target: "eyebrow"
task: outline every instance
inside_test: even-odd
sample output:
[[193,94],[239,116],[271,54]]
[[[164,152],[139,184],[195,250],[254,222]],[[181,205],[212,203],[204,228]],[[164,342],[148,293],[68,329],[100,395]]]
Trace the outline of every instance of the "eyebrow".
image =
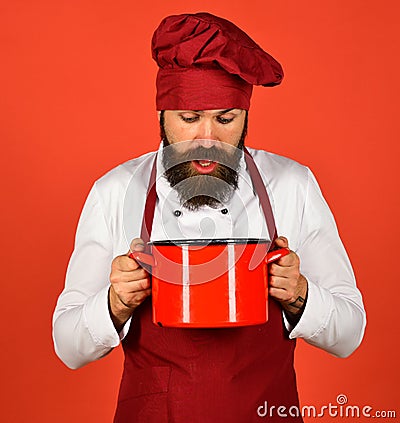
[[230,108],[225,110],[224,110],[216,114],[221,115],[222,115],[231,111],[235,109],[234,108]]
[[[236,108],[228,108],[230,109],[221,110],[223,111],[219,111],[215,114],[219,115],[222,115],[231,111],[235,109]],[[204,110],[193,110],[194,112],[199,113],[204,113]]]

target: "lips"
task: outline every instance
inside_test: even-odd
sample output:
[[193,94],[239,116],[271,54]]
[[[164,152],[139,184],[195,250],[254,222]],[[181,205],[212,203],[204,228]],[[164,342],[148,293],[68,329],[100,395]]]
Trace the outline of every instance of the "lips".
[[212,173],[215,169],[217,165],[217,162],[212,161],[208,160],[193,160],[191,163],[198,173],[203,174],[208,174]]

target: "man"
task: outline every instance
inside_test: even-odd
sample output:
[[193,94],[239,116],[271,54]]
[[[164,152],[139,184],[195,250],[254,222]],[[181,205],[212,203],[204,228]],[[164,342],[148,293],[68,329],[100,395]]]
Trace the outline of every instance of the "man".
[[[56,352],[69,367],[78,368],[107,354],[122,341],[126,358],[115,422],[251,422],[261,420],[256,409],[266,401],[272,407],[297,407],[298,403],[293,357],[296,337],[338,356],[345,357],[352,353],[361,341],[365,325],[365,312],[349,261],[338,235],[332,215],[311,172],[295,162],[263,151],[244,148],[252,85],[274,86],[282,82],[282,67],[234,24],[206,13],[166,17],[154,33],[152,44],[153,57],[159,66],[157,81],[157,109],[159,113],[162,142],[158,151],[147,154],[117,167],[95,183],[85,204],[78,227],[75,248],[68,268],[66,286],[58,301],[54,317],[54,337]],[[290,248],[290,253],[269,267],[269,318],[266,324],[231,328],[199,329],[158,327],[151,322],[151,284],[148,272],[129,255],[129,251],[144,249],[148,240],[215,238],[266,238],[272,240],[275,248]],[[284,419],[302,421],[301,417],[293,413]],[[280,421],[282,417],[273,412],[269,421]],[[268,217],[268,203],[274,215]]]

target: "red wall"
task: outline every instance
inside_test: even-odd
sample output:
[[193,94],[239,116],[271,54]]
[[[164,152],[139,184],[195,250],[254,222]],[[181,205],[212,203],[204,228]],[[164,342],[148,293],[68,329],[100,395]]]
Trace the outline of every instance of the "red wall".
[[399,236],[399,202],[398,175],[399,144],[398,89],[399,3],[394,0],[325,0],[289,1],[253,0],[249,2],[230,0],[192,2],[177,0],[136,4],[126,0],[37,0],[33,2],[18,0],[2,0],[0,7],[0,117],[2,204],[1,210],[2,332],[0,353],[2,370],[1,419],[8,422],[110,422],[113,415],[123,356],[119,349],[102,361],[73,372],[64,367],[54,354],[51,337],[51,318],[56,299],[62,288],[66,265],[73,246],[74,232],[83,202],[93,181],[116,164],[158,147],[158,129],[154,103],[156,66],[150,55],[150,38],[159,21],[168,14],[199,11],[210,11],[232,20],[281,61],[287,74],[282,86],[272,89],[255,88],[250,116],[249,145],[286,155],[310,166],[315,173],[335,214],[341,234],[352,260],[368,313],[368,326],[362,346],[348,359],[336,359],[299,341],[296,359],[301,400],[306,405],[336,404],[337,394],[345,394],[352,405],[368,405],[378,410],[400,410],[397,384],[400,375],[397,357],[399,309],[397,244]]

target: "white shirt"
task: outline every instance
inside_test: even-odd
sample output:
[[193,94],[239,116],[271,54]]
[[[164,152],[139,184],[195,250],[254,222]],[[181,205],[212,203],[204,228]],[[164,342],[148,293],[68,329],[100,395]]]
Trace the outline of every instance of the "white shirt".
[[[112,260],[117,256],[128,253],[131,239],[139,237],[149,176],[155,153],[151,152],[114,168],[94,184],[85,203],[78,225],[74,250],[69,263],[64,290],[59,297],[53,318],[53,335],[56,353],[68,367],[77,368],[104,356],[120,343],[129,330],[130,319],[121,332],[117,333],[110,318],[108,303],[109,278]],[[362,340],[366,322],[364,307],[349,260],[338,234],[334,219],[310,170],[294,161],[264,151],[249,149],[264,180],[273,210],[278,234],[288,238],[290,248],[300,256],[300,270],[308,282],[308,299],[300,320],[294,328],[284,319],[290,338],[300,338],[337,356],[346,357],[356,349]],[[268,238],[266,226],[260,204],[254,192],[243,160],[241,166],[238,189],[229,203],[217,209],[206,207],[195,212],[181,207],[177,195],[162,175],[163,171],[159,153],[157,165],[157,201],[151,240],[187,238],[220,238],[243,237]]]

